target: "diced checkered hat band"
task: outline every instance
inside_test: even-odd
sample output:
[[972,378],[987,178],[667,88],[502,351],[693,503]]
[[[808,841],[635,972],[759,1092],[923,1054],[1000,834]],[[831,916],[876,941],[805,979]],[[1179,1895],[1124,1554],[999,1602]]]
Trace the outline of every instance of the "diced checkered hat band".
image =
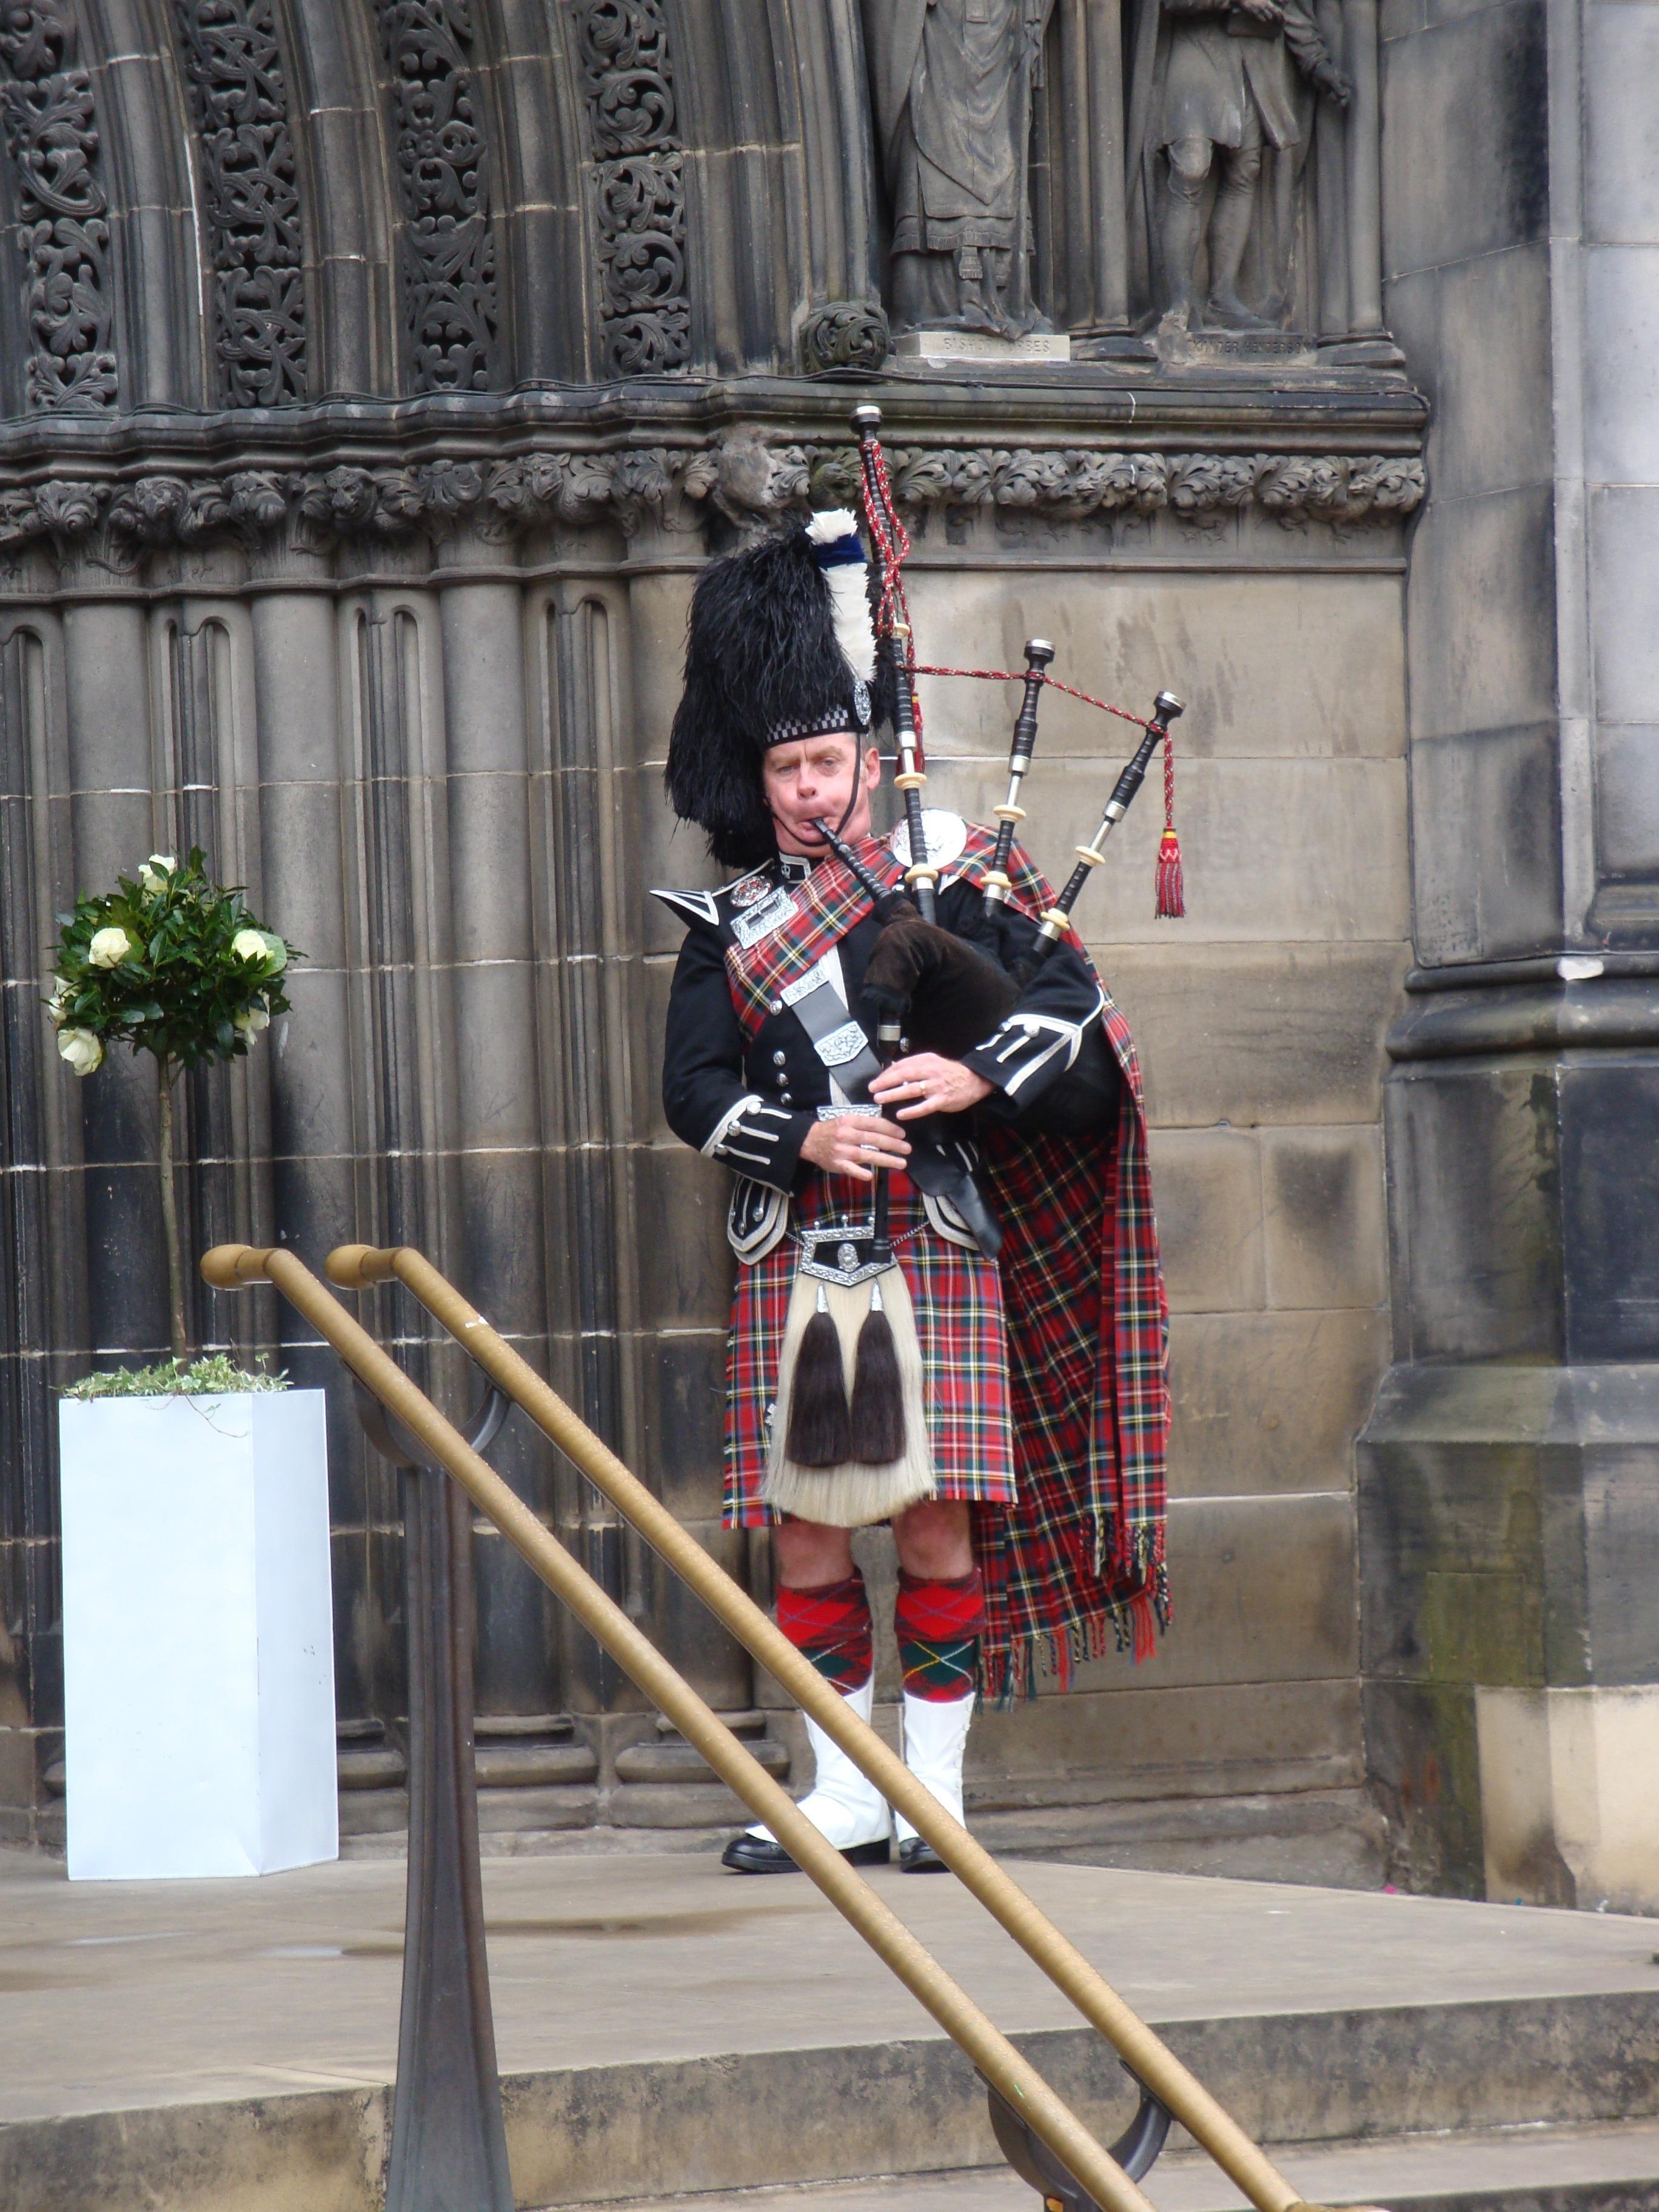
[[861,678],[854,678],[848,700],[812,715],[788,718],[769,726],[764,741],[766,749],[824,734],[854,731],[867,732],[873,723],[870,690]]

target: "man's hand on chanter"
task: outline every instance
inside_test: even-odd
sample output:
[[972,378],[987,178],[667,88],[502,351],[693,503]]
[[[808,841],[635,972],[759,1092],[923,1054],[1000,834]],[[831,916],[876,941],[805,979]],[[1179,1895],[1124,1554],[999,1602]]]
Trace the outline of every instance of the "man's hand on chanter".
[[878,1170],[902,1168],[911,1149],[903,1134],[891,1121],[866,1114],[843,1114],[817,1122],[800,1146],[800,1156],[825,1172],[869,1183]]
[[902,1122],[936,1113],[956,1113],[966,1110],[988,1096],[993,1085],[962,1063],[934,1054],[919,1054],[899,1060],[870,1083],[871,1097],[884,1107],[896,1109],[896,1119]]

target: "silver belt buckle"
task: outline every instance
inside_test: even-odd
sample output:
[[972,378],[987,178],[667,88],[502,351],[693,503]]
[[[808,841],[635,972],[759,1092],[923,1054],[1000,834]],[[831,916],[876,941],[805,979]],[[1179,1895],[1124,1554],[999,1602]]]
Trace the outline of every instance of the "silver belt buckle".
[[890,1245],[878,1245],[872,1224],[859,1231],[839,1228],[800,1231],[799,1234],[802,1252],[800,1268],[808,1277],[850,1288],[887,1272],[893,1264]]

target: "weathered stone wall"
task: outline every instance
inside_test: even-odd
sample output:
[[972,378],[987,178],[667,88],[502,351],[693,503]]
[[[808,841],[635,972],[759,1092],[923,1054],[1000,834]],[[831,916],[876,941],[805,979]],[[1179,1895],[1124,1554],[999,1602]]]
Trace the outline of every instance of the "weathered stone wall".
[[1638,1777],[1659,1761],[1659,1486],[1653,1477],[1659,1430],[1659,898],[1651,573],[1659,497],[1652,334],[1659,298],[1659,204],[1650,88],[1659,57],[1659,9],[1588,0],[1514,0],[1457,11],[1392,0],[1384,15],[1388,313],[1431,392],[1431,498],[1415,533],[1408,602],[1415,941],[1410,1010],[1391,1035],[1388,1109],[1396,1355],[1361,1449],[1364,1661],[1370,1763],[1394,1821],[1401,1879],[1498,1897],[1654,1909],[1659,1897],[1650,1802]]
[[[1351,1443],[1383,1358],[1379,1048],[1407,952],[1402,587],[1424,414],[1365,302],[1366,170],[1321,125],[1322,336],[1157,351],[1123,324],[1124,254],[1082,252],[1076,225],[1115,191],[1101,102],[1085,162],[1063,137],[1091,47],[1078,5],[1056,11],[1037,269],[1076,295],[1076,362],[1048,369],[885,368],[878,200],[855,8],[459,0],[42,0],[0,23],[6,267],[0,275],[0,963],[5,1108],[0,1182],[0,1837],[52,1835],[60,1714],[52,1389],[95,1363],[153,1356],[165,1341],[153,1102],[142,1073],[119,1062],[78,1086],[53,1055],[42,1009],[55,911],[150,852],[198,844],[305,953],[293,1006],[249,1062],[193,1080],[185,1103],[186,1242],[416,1242],[477,1300],[726,1560],[764,1579],[750,1548],[717,1529],[720,1339],[728,1278],[719,1176],[662,1131],[655,1063],[674,933],[644,889],[702,876],[695,838],[671,836],[658,781],[691,582],[702,560],[788,512],[848,496],[848,409],[878,398],[916,542],[914,602],[930,657],[1008,666],[1030,632],[1054,636],[1066,678],[1142,709],[1163,683],[1188,698],[1176,745],[1191,920],[1151,921],[1157,795],[1144,797],[1085,911],[1091,938],[1141,1038],[1175,1316],[1176,1628],[1148,1672],[1102,1662],[1030,1715],[988,1718],[976,1774],[986,1806],[1154,1801],[1279,1832],[1305,1801],[1347,1822],[1359,1780]],[[479,1537],[479,1739],[495,1826],[696,1822],[725,1805],[492,1538]],[[343,1765],[358,1828],[397,1825],[401,1701],[395,1487],[365,1452],[328,1359],[267,1292],[217,1299],[194,1287],[193,1330],[330,1384]],[[746,1712],[764,1690],[562,1464],[514,1426],[496,1462],[724,1711]],[[1050,694],[1032,781],[1033,844],[1057,868],[1092,822],[1123,746],[1115,726]],[[939,799],[981,812],[1000,786],[1010,696],[941,681],[929,690]],[[401,1298],[380,1293],[365,1316],[452,1403],[466,1379]],[[48,129],[79,154],[74,214],[46,209]]]

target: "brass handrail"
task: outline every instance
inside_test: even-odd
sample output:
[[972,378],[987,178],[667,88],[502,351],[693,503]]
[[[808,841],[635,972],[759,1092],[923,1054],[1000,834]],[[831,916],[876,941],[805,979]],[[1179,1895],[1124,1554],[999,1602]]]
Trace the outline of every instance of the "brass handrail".
[[832,1844],[827,1841],[742,1743],[531,1510],[292,1252],[227,1244],[208,1251],[200,1262],[204,1279],[220,1290],[268,1280],[319,1332],[349,1370],[448,1474],[661,1712],[750,1809],[1072,2175],[1109,2212],[1155,2212],[1148,2199],[1044,2081]]
[[[342,1288],[365,1288],[392,1279],[401,1282],[614,1506],[920,1833],[1088,2021],[1107,2039],[1139,2082],[1180,2121],[1260,2212],[1313,2212],[1243,2129],[1102,1976],[776,1627],[771,1620],[557,1395],[416,1249],[346,1245],[328,1255],[325,1271]],[[799,1857],[768,1814],[765,1825]]]

